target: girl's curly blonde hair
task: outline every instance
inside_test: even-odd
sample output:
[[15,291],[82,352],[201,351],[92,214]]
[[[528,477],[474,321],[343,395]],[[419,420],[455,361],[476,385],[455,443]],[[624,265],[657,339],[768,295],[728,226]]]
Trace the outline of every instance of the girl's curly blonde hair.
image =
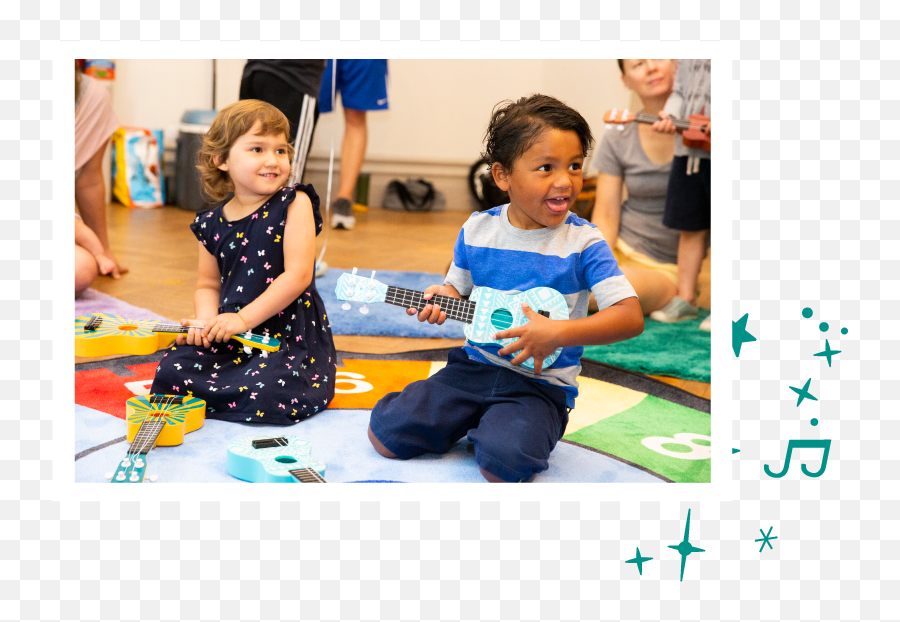
[[227,159],[230,149],[239,138],[250,131],[260,121],[259,135],[264,136],[283,134],[286,142],[289,160],[293,160],[294,148],[288,141],[290,134],[290,128],[288,120],[283,113],[273,106],[265,102],[257,100],[241,100],[223,108],[216,117],[203,139],[203,143],[199,151],[197,168],[200,172],[202,189],[214,201],[221,201],[234,191],[233,183],[227,173],[216,167]]

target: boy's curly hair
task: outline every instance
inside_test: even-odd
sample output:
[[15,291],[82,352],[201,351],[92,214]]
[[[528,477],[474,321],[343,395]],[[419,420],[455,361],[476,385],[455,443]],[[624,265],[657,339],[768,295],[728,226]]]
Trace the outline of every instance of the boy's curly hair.
[[214,201],[221,201],[234,191],[234,186],[227,173],[216,168],[228,157],[230,149],[239,138],[250,131],[260,121],[259,135],[263,136],[284,134],[289,158],[292,162],[295,148],[288,142],[290,134],[290,128],[288,120],[283,113],[269,103],[252,99],[238,101],[222,109],[216,117],[205,136],[198,154],[198,162],[197,167],[200,172],[202,189]]
[[481,157],[491,166],[498,162],[506,172],[512,172],[514,164],[534,143],[540,133],[548,127],[564,131],[574,131],[578,137],[585,157],[593,141],[593,136],[587,122],[579,113],[556,98],[539,94],[534,94],[515,101],[507,100],[499,103],[494,109],[484,137],[485,150]]

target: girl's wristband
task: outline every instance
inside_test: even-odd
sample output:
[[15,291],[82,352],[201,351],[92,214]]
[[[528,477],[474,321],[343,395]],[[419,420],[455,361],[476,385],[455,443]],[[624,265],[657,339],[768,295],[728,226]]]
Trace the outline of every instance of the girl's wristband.
[[236,314],[242,321],[245,325],[245,332],[249,332],[250,330],[249,324],[248,324],[243,316],[241,316],[240,311],[237,311]]

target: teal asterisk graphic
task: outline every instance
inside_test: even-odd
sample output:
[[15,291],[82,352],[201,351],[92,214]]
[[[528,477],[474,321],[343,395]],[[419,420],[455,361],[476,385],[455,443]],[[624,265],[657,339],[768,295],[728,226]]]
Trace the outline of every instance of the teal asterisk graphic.
[[762,542],[762,544],[759,552],[761,553],[765,545],[768,545],[772,550],[773,548],[770,541],[771,540],[777,539],[777,536],[770,536],[773,526],[771,526],[767,533],[763,533],[762,529],[760,529],[760,532],[763,537],[754,541],[757,542]]
[[743,343],[753,342],[757,340],[756,337],[751,334],[746,330],[749,314],[746,314],[738,320],[732,322],[732,345],[735,356],[739,357]]
[[638,547],[636,547],[636,557],[628,560],[624,563],[634,563],[638,566],[639,573],[642,577],[642,564],[653,559],[652,557],[641,557],[640,551]]
[[798,408],[804,399],[808,398],[815,401],[818,401],[818,399],[807,391],[811,382],[811,378],[807,380],[802,390],[792,386],[788,386],[799,395],[797,403]]
[[842,351],[836,350],[832,350],[829,343],[826,338],[826,349],[819,353],[817,353],[813,356],[825,356],[827,359],[829,367],[831,367],[831,358]]

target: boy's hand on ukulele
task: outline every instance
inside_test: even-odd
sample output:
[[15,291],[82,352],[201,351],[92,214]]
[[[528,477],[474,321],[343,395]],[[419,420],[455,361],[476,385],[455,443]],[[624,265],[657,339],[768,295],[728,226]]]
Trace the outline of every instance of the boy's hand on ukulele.
[[530,357],[534,358],[534,374],[541,374],[543,361],[557,349],[556,340],[557,331],[553,321],[532,310],[527,304],[523,304],[522,309],[529,321],[521,326],[496,333],[494,339],[518,338],[517,340],[499,350],[498,355],[504,356],[519,352],[510,362],[514,365],[520,365]]
[[671,120],[672,117],[661,111],[659,112],[660,120],[652,124],[651,128],[658,132],[671,134],[675,133],[676,129]]
[[238,313],[225,313],[216,316],[206,323],[204,331],[206,339],[210,342],[227,342],[232,336],[246,332],[250,329]]
[[[447,317],[445,312],[441,310],[439,305],[435,304],[428,304],[420,311],[414,308],[407,309],[407,315],[413,315],[418,314],[418,319],[421,323],[426,321],[430,324],[436,324],[441,325],[445,322]],[[447,295],[442,285],[434,285],[427,287],[422,296],[426,301],[430,300],[435,295]]]
[[[211,344],[208,340],[203,337],[202,330],[191,328],[186,335],[180,333],[176,338],[176,345],[185,345],[200,346],[209,348]],[[180,322],[182,326],[194,326],[205,325],[206,320],[194,319],[184,319]]]

